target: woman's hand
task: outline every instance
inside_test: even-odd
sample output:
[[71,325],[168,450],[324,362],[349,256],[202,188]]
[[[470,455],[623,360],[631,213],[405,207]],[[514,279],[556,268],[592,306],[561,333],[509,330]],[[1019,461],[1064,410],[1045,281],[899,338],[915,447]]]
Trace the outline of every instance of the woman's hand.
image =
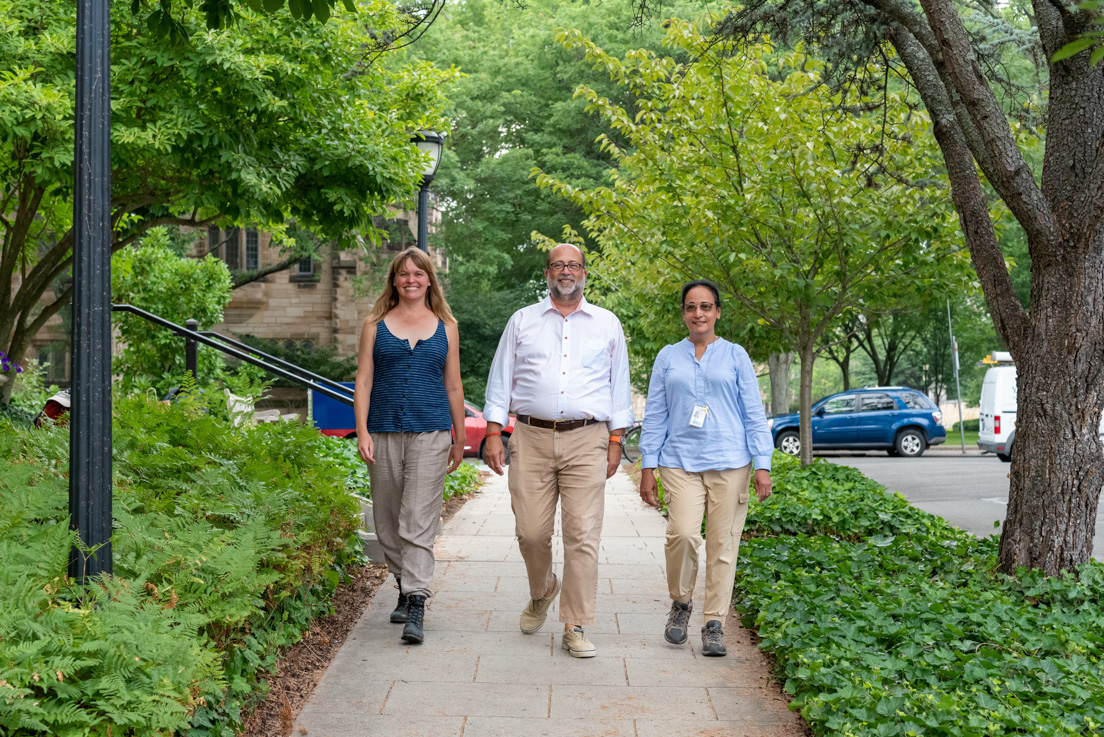
[[450,474],[456,470],[461,464],[463,460],[464,444],[455,442],[451,445],[447,473]]
[[358,434],[357,441],[359,455],[364,462],[370,464],[374,464],[374,445],[369,433]]
[[654,507],[659,508],[658,491],[658,484],[654,473],[654,469],[646,468],[641,470],[640,493],[641,499],[647,504]]
[[769,471],[762,469],[754,471],[753,479],[753,483],[759,502],[765,501],[772,493],[772,482]]

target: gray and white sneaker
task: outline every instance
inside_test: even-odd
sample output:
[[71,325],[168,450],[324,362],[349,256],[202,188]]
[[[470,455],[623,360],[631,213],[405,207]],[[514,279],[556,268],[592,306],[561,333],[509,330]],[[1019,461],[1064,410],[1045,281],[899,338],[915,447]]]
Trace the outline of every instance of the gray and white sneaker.
[[693,607],[692,600],[684,603],[673,599],[664,633],[666,641],[672,644],[681,645],[686,643],[688,636],[688,623]]
[[711,656],[722,657],[727,654],[721,622],[718,620],[709,620],[701,630],[702,636],[702,654],[705,656]]

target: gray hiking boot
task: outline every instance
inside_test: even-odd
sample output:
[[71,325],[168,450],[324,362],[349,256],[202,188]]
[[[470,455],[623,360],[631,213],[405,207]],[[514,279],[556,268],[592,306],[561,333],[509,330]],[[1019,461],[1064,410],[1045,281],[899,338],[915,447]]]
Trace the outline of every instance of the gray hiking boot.
[[674,600],[671,606],[664,634],[667,642],[677,645],[685,644],[688,637],[688,625],[693,606],[692,601],[685,603]]
[[722,657],[727,654],[721,622],[718,620],[709,620],[702,629],[702,654],[706,656],[713,656]]

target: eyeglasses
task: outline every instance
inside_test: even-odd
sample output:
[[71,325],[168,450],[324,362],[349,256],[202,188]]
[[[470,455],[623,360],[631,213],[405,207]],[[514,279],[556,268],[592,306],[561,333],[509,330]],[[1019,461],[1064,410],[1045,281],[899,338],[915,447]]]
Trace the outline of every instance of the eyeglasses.
[[683,306],[683,311],[686,313],[693,313],[699,309],[705,314],[711,314],[715,306],[715,304],[706,302],[708,303],[695,304],[693,303],[688,303]]
[[583,264],[576,262],[568,262],[566,263],[558,261],[549,264],[549,270],[555,272],[566,270],[577,273],[584,270]]

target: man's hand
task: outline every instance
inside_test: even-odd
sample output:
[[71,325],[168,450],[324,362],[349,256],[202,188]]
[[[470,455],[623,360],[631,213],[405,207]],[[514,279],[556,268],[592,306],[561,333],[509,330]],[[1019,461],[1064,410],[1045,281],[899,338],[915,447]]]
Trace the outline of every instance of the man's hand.
[[647,504],[654,507],[659,508],[658,489],[658,484],[654,473],[654,469],[646,468],[641,470],[640,491],[641,499]]
[[620,443],[612,442],[608,443],[607,460],[607,479],[611,478],[617,471],[621,461],[622,449]]
[[464,444],[461,442],[454,442],[450,450],[447,472],[449,475],[456,470],[461,464],[463,460]]
[[358,452],[360,457],[365,463],[374,464],[374,444],[369,434],[366,432],[357,436]]
[[501,435],[494,435],[485,437],[484,448],[484,460],[489,467],[498,475],[503,475],[505,468],[505,450],[502,441]]
[[762,502],[772,495],[772,483],[769,471],[762,469],[754,471],[753,480],[753,484],[759,501]]

